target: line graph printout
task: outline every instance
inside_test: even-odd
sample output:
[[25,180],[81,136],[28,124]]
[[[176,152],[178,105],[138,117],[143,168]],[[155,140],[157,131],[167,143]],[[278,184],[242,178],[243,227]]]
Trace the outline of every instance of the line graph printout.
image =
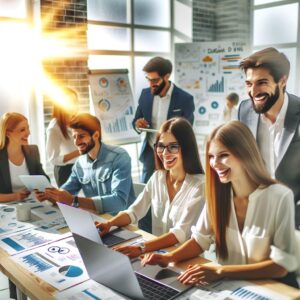
[[58,242],[54,242],[41,247],[20,253],[13,256],[13,260],[20,264],[29,271],[61,291],[89,279],[88,275],[85,268],[72,236]]
[[135,109],[133,96],[128,77],[128,69],[121,69],[119,70],[96,70],[90,71],[89,78],[94,111],[96,116],[100,119],[101,123],[103,139],[105,142],[115,144],[121,144],[133,142],[138,142],[140,138],[133,129],[132,124]]

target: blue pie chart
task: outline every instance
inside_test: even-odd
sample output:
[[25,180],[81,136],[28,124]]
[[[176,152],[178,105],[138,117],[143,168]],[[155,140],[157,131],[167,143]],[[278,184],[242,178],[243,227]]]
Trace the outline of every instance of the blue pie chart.
[[70,265],[66,266],[62,266],[59,270],[59,273],[67,277],[77,277],[83,274],[83,270],[79,267]]

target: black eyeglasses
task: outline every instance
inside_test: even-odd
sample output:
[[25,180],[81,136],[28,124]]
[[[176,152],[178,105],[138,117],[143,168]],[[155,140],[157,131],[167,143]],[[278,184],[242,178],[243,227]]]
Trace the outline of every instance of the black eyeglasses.
[[179,152],[180,146],[178,143],[171,143],[167,145],[165,145],[161,143],[156,143],[154,146],[157,153],[163,153],[166,148],[168,152],[173,154],[177,154]]
[[149,82],[153,84],[157,84],[162,78],[160,77],[154,78],[152,79],[146,76],[145,78],[149,81],[147,82]]

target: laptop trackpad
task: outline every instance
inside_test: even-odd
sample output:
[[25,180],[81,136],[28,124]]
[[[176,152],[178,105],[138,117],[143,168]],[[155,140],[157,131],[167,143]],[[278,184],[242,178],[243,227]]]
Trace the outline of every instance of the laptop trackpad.
[[171,286],[176,289],[180,291],[187,289],[187,287],[179,282],[176,278],[181,274],[170,268],[163,268],[159,266],[146,265],[145,267],[141,267],[140,260],[136,260],[132,262],[133,269],[138,273],[155,280]]

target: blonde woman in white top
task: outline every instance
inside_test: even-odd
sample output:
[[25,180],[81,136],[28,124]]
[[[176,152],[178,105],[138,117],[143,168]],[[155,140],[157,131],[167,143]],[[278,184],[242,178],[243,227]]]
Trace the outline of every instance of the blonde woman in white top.
[[294,214],[293,194],[290,189],[272,179],[266,169],[253,136],[251,132],[247,126],[238,121],[232,121],[214,129],[208,140],[206,148],[206,196],[207,202],[195,227],[192,228],[192,238],[174,251],[164,255],[150,254],[144,257],[142,264],[155,264],[166,265],[171,262],[177,262],[195,257],[208,249],[211,243],[216,243],[216,251],[219,265],[193,265],[178,277],[183,284],[202,285],[224,278],[231,279],[276,279],[286,284],[297,287],[294,271],[298,268],[295,253]]
[[163,123],[157,135],[154,149],[154,153],[157,170],[152,176],[148,182],[144,190],[127,210],[120,213],[109,221],[105,223],[98,223],[97,226],[102,230],[102,234],[107,233],[111,226],[125,226],[131,223],[135,223],[140,219],[145,216],[150,206],[152,207],[152,233],[158,236],[156,239],[134,246],[121,246],[113,248],[131,257],[135,257],[147,252],[169,247],[178,243],[182,243],[190,237],[190,228],[196,221],[201,211],[204,204],[204,176],[198,152],[195,136],[192,128],[188,121],[182,118],[173,118]]
[[71,117],[77,112],[78,102],[78,97],[76,92],[69,88],[64,88],[62,91],[62,95],[65,99],[59,99],[61,102],[53,101],[53,108],[52,119],[49,124],[46,133],[47,134],[46,151],[47,157],[49,161],[54,167],[54,177],[59,188],[69,177],[71,170],[76,158],[79,156],[79,152],[75,146],[71,135],[71,131],[68,127]]

